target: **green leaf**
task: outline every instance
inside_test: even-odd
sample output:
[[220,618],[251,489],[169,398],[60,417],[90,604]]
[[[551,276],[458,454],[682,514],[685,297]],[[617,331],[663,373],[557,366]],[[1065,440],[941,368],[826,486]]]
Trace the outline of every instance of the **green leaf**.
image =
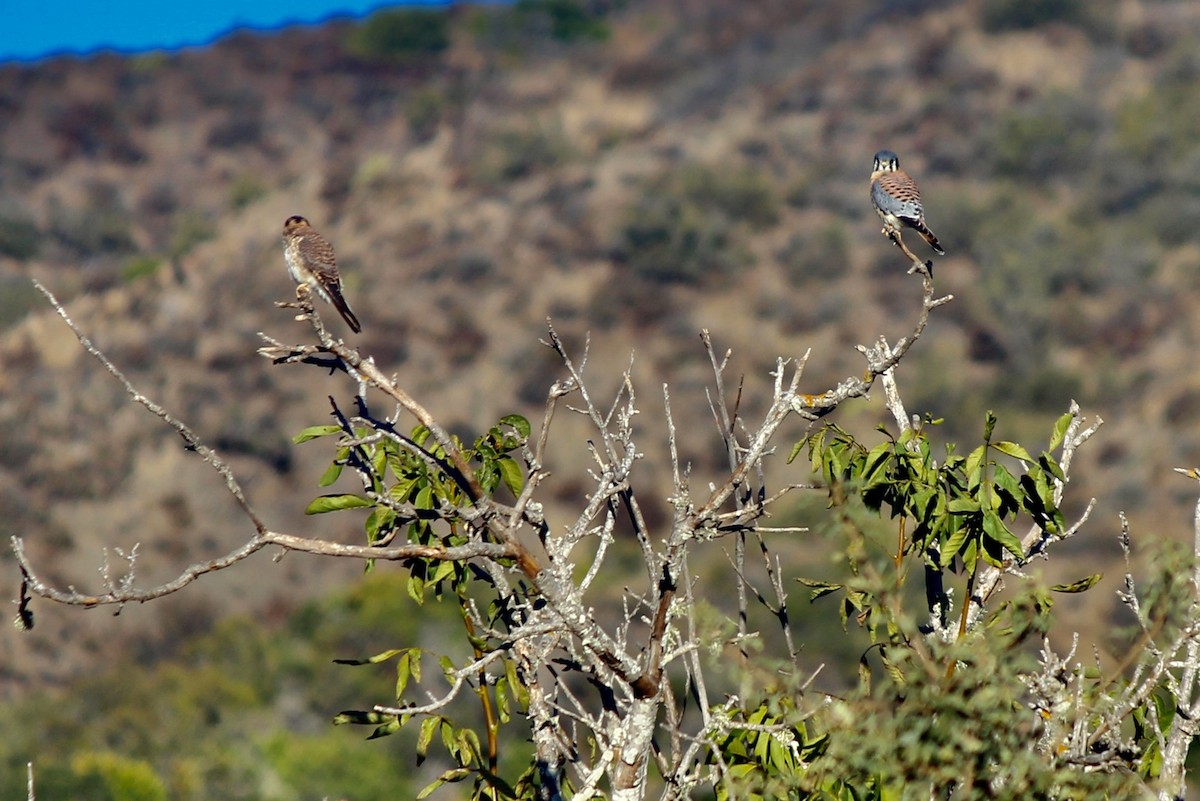
[[1023,495],[1020,489],[1019,483],[1016,477],[1006,468],[998,463],[994,468],[992,479],[996,487],[1004,491],[1008,497],[1018,502]]
[[972,488],[979,486],[982,481],[982,467],[986,453],[986,446],[981,445],[973,450],[968,456],[965,463],[964,471],[968,479],[968,486]]
[[373,711],[346,710],[339,713],[333,718],[332,723],[335,725],[377,725],[385,722],[390,719],[394,719],[393,715],[386,715]]
[[503,416],[499,421],[499,425],[507,425],[514,429],[522,439],[528,439],[531,434],[531,424],[525,417],[515,414]]
[[337,425],[320,425],[306,428],[292,438],[293,444],[300,444],[316,438],[342,433],[343,429]]
[[786,463],[790,465],[794,461],[801,451],[806,443],[806,440],[802,439],[795,443],[791,449],[787,458]]
[[502,478],[505,484],[514,496],[519,496],[524,486],[524,476],[520,465],[513,459],[507,456],[503,456],[496,462]]
[[946,542],[942,546],[939,561],[939,566],[943,569],[949,568],[955,558],[970,534],[969,527],[965,525],[962,525],[957,528]]
[[1040,466],[1055,478],[1060,481],[1065,481],[1065,475],[1057,461],[1049,452],[1042,452],[1038,462]]
[[469,728],[464,728],[458,732],[457,739],[456,737],[459,753],[470,755],[471,761],[482,761],[482,749],[478,736],[474,730]]
[[1151,696],[1157,712],[1160,729],[1164,733],[1170,729],[1178,707],[1178,701],[1168,688],[1160,685]]
[[452,675],[458,670],[453,660],[448,655],[442,655],[439,659],[439,665],[442,669],[444,674],[452,684],[454,680]]
[[395,688],[395,697],[398,703],[399,703],[407,686],[411,673],[412,654],[406,652],[397,662],[397,678]]
[[984,510],[983,528],[987,538],[1001,546],[1019,560],[1025,557],[1020,540],[1004,523],[1000,517],[990,510]]
[[406,502],[411,499],[413,489],[417,484],[420,479],[416,477],[412,477],[399,480],[388,490],[388,495],[393,499]]
[[1052,451],[1058,447],[1064,440],[1066,432],[1074,418],[1073,414],[1069,412],[1060,417],[1055,423],[1049,445],[1048,450]]
[[411,439],[419,446],[424,447],[431,435],[431,431],[426,427],[422,425],[418,425],[412,430]]
[[329,465],[318,481],[318,486],[325,487],[332,485],[340,476],[344,466],[342,462],[335,461]]
[[390,721],[378,727],[368,736],[368,740],[376,739],[391,735],[399,731],[402,727],[401,721],[397,718],[393,717]]
[[424,581],[422,575],[415,573],[411,573],[407,581],[407,590],[410,597],[420,605],[424,604]]
[[810,594],[810,602],[842,589],[844,585],[802,578],[796,580],[813,590]]
[[499,471],[496,469],[495,462],[485,462],[477,472],[476,477],[479,484],[484,493],[491,494],[499,484],[500,476]]
[[903,689],[907,686],[907,680],[901,667],[888,657],[886,648],[880,648],[880,656],[885,670],[898,688]]
[[427,797],[444,784],[458,782],[470,775],[470,770],[463,768],[454,768],[446,771],[429,785],[421,790],[416,797],[417,801]]
[[433,499],[433,489],[431,485],[425,483],[417,493],[413,501],[413,505],[418,509],[435,509],[436,505]]
[[360,659],[337,659],[333,660],[333,664],[355,665],[376,664],[390,660],[399,654],[405,653],[407,649],[392,649],[372,656]]
[[868,453],[863,471],[862,478],[864,484],[868,486],[884,479],[887,466],[895,452],[893,443],[889,441],[882,443],[874,448]]
[[949,501],[946,508],[949,513],[954,514],[973,514],[979,512],[981,507],[977,501],[968,497],[959,497]]
[[1033,464],[1034,460],[1027,450],[1017,443],[1008,441],[992,442],[994,448],[1000,452],[1029,464]]
[[972,538],[963,550],[961,555],[964,568],[969,574],[975,571],[978,558],[978,539]]
[[416,746],[416,750],[419,760],[423,760],[427,756],[429,747],[441,721],[441,718],[437,716],[431,716],[422,721],[420,728]]
[[305,510],[305,514],[312,515],[344,510],[346,509],[371,507],[375,505],[371,500],[352,494],[331,495],[319,496],[313,499]]
[[410,667],[412,675],[414,681],[421,682],[421,658],[423,654],[423,649],[413,647],[410,651],[411,656],[410,661]]
[[495,695],[497,716],[501,723],[509,723],[511,719],[511,707],[509,698],[508,683],[507,678],[501,677],[496,682],[494,687]]
[[364,525],[368,543],[373,544],[380,539],[380,533],[390,528],[396,519],[396,514],[394,510],[384,507],[377,507],[369,515]]
[[1053,591],[1064,593],[1078,593],[1083,592],[1089,589],[1100,581],[1103,575],[1102,573],[1096,573],[1075,582],[1068,584],[1062,584],[1054,585],[1049,588]]
[[926,487],[915,492],[911,503],[912,516],[919,520],[927,519],[934,511],[939,496],[936,490],[932,488]]
[[508,679],[509,686],[519,704],[523,706],[527,705],[529,701],[529,697],[528,688],[519,680],[515,662],[514,660],[505,660],[505,672]]
[[371,455],[371,464],[377,481],[385,479],[389,454],[384,447],[375,446]]
[[434,570],[433,574],[426,582],[427,586],[431,586],[440,582],[453,575],[456,568],[456,563],[452,561],[441,561]]

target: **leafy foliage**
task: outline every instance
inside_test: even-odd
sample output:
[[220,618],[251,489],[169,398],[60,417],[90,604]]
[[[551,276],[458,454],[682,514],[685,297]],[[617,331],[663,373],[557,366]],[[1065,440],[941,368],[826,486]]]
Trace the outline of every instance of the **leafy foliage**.
[[1085,0],[984,0],[981,21],[984,30],[990,32],[1029,29],[1052,23],[1078,23],[1086,20],[1087,6]]
[[558,120],[525,120],[518,124],[503,127],[492,134],[477,158],[476,165],[477,176],[480,181],[490,184],[501,184],[526,178],[542,170],[551,169],[564,163],[572,156],[572,147]]
[[25,261],[37,255],[40,245],[40,233],[35,222],[27,216],[18,214],[2,214],[0,218],[0,255],[11,257],[19,261]]
[[[990,412],[985,422],[984,442],[963,458],[950,447],[940,462],[933,458],[930,442],[923,432],[910,430],[869,450],[839,427],[828,425],[808,438],[807,445],[813,468],[830,488],[833,504],[838,504],[849,486],[859,493],[866,508],[882,512],[885,505],[893,518],[911,518],[914,522],[910,537],[902,543],[901,555],[916,554],[932,559],[934,569],[945,570],[960,562],[967,572],[974,572],[980,559],[998,567],[1006,559],[1025,559],[1021,542],[1009,526],[1024,511],[1049,537],[1063,532],[1065,523],[1054,499],[1055,482],[1063,480],[1063,473],[1050,451],[1059,446],[1072,415],[1059,418],[1048,449],[1035,458],[1018,443],[991,440],[997,420]],[[1017,477],[998,457],[1010,457],[1025,467]]]
[[446,49],[450,43],[449,23],[445,11],[414,8],[408,9],[379,11],[350,33],[347,44],[350,51],[364,58],[403,62],[435,55]]
[[514,9],[518,21],[524,24],[536,23],[540,16],[548,21],[550,31],[554,38],[566,42],[578,40],[594,40],[599,41],[608,38],[610,31],[609,27],[603,20],[603,12],[588,7],[596,4],[584,2],[580,0],[517,0]]
[[[294,440],[298,443],[334,435],[343,436],[334,461],[319,482],[325,487],[335,482],[348,463],[373,483],[366,496],[344,494],[321,496],[308,505],[309,514],[372,507],[364,525],[368,544],[387,545],[401,532],[409,543],[450,547],[466,544],[468,539],[447,511],[470,505],[444,449],[432,443],[430,430],[420,425],[405,437],[387,426],[351,429],[345,424],[305,428]],[[408,597],[423,605],[430,590],[437,599],[455,599],[472,652],[468,664],[495,653],[503,672],[488,681],[482,664],[477,671],[481,681],[475,690],[485,718],[483,735],[441,711],[421,717],[416,749],[418,762],[424,762],[436,737],[452,764],[417,796],[421,799],[442,785],[472,778],[474,799],[497,792],[512,798],[515,790],[499,775],[499,727],[514,722],[514,712],[523,712],[528,701],[523,683],[518,679],[515,662],[503,654],[499,644],[475,633],[468,612],[474,596],[494,583],[488,572],[472,569],[466,560],[406,559]],[[532,430],[526,418],[508,414],[467,448],[456,438],[455,447],[477,468],[473,478],[488,495],[503,489],[518,497],[525,483],[522,468],[511,455],[525,444]],[[395,661],[395,701],[403,708],[410,683],[420,684],[425,654],[421,648],[396,648],[367,657],[337,660],[342,665],[374,665]],[[351,710],[339,713],[334,723],[372,726],[371,739],[397,734],[415,719],[414,715]],[[470,669],[446,654],[437,658],[449,693]],[[506,625],[507,609],[492,600],[488,620],[498,626]],[[514,751],[527,760],[526,748],[506,750],[506,758]],[[377,436],[380,430],[392,436]]]
[[748,232],[769,226],[777,220],[781,204],[769,180],[758,171],[748,168],[735,172],[702,166],[694,166],[663,175],[652,181],[629,210],[620,233],[619,252],[637,275],[654,282],[695,284],[710,276],[730,276],[748,265],[750,259],[740,238]]
[[261,799],[260,787],[275,786],[278,798],[306,798],[308,793],[377,801],[403,796],[411,788],[412,736],[363,750],[360,741],[327,724],[340,704],[386,691],[387,683],[367,673],[351,674],[330,662],[330,654],[351,652],[380,637],[415,638],[423,621],[436,626],[447,620],[439,609],[425,610],[420,620],[406,613],[405,580],[380,572],[341,594],[301,607],[282,627],[265,625],[248,617],[228,618],[207,634],[191,636],[176,664],[123,663],[56,691],[33,694],[0,708],[0,797],[25,798],[25,762],[33,762],[38,799],[171,799],[178,801]]
[[[1066,528],[1054,494],[1064,475],[1055,457],[1074,416],[1058,418],[1046,445],[1037,455],[1018,443],[994,437],[997,417],[987,414],[981,443],[963,456],[952,446],[937,460],[927,433],[936,421],[894,437],[882,428],[883,442],[868,448],[839,426],[826,424],[796,445],[792,458],[804,451],[827,493],[853,578],[841,583],[805,581],[814,600],[837,593],[843,626],[855,622],[867,628],[876,644],[862,655],[857,688],[815,716],[792,692],[776,686],[738,710],[716,706],[708,714],[725,717],[724,735],[713,743],[710,760],[724,778],[713,785],[716,798],[891,799],[953,793],[960,798],[1120,798],[1137,784],[1127,773],[1086,773],[1036,748],[1040,719],[1027,711],[1027,677],[1037,666],[1022,643],[1047,632],[1053,603],[1045,590],[1031,590],[990,615],[987,624],[946,643],[928,639],[906,605],[904,587],[915,576],[964,573],[968,596],[981,569],[1030,556],[1013,529],[1020,518],[1043,532],[1033,549],[1041,549]],[[414,712],[345,711],[334,722],[371,726],[371,739],[390,736],[419,722],[415,753],[424,761],[436,744],[451,765],[418,795],[423,798],[445,784],[472,781],[469,797],[536,798],[526,749],[508,749],[507,772],[500,767],[497,744],[514,742],[499,729],[521,720],[529,695],[515,663],[473,632],[466,610],[472,596],[492,583],[485,572],[411,560],[408,595],[419,604],[431,588],[437,597],[457,599],[474,663],[406,646],[339,662],[350,665],[394,665],[396,704]],[[369,464],[380,481],[371,494],[336,504],[338,509],[374,506],[366,532],[371,543],[404,520],[409,541],[454,543],[453,525],[436,537],[430,520],[400,516],[389,502],[398,499],[431,513],[461,499],[444,466],[432,465],[378,439],[365,446],[369,432],[322,425],[302,432],[297,441],[336,435],[343,438],[328,480],[353,459]],[[524,418],[506,417],[468,448],[480,484],[491,493],[502,486],[518,495],[523,485],[511,455],[530,434]],[[436,659],[446,692],[478,666],[477,711],[425,707],[428,696],[406,702]],[[895,520],[901,534],[890,554],[856,522],[863,515]],[[944,616],[950,600],[925,592],[931,614]],[[1139,710],[1136,739],[1145,747],[1153,739]],[[1099,580],[1093,575],[1057,591],[1083,592]],[[413,445],[428,445],[428,432],[420,427],[410,434]],[[491,620],[503,626],[504,611],[493,606]],[[913,559],[926,570],[911,572]]]

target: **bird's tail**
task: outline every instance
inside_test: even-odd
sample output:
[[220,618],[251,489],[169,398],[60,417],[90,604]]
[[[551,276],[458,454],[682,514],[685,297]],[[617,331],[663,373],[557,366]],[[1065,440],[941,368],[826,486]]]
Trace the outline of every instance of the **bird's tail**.
[[334,288],[330,293],[332,303],[352,330],[356,334],[361,332],[361,324],[349,307],[349,306],[340,292]]
[[923,221],[918,220],[913,223],[912,227],[916,230],[935,252],[940,255],[945,255],[945,251],[941,247],[938,239],[929,228],[925,225]]

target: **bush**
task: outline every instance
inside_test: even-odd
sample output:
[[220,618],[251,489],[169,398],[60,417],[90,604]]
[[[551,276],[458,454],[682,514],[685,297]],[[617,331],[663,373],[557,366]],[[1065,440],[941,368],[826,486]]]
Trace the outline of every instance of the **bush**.
[[686,198],[697,205],[717,211],[734,221],[745,222],[755,229],[765,228],[775,224],[779,217],[780,203],[772,184],[760,171],[750,168],[728,171],[705,167],[693,167],[683,170],[680,187]]
[[438,54],[449,46],[450,38],[447,14],[443,11],[423,9],[384,10],[371,16],[366,22],[352,30],[347,41],[348,49],[357,56],[370,59],[404,62]]
[[73,764],[76,774],[95,790],[103,787],[107,797],[115,801],[166,801],[168,796],[164,787],[149,764],[138,760],[131,760],[114,754],[100,753],[85,753],[75,759]]
[[70,209],[57,204],[52,200],[50,228],[52,233],[59,242],[79,255],[89,256],[132,252],[135,248],[131,216],[115,188],[110,185],[98,183],[88,187],[88,198],[82,208]]
[[602,20],[603,12],[592,9],[579,0],[517,0],[514,8],[519,22],[525,24],[536,23],[539,19],[548,24],[550,34],[556,39],[567,42],[583,39],[598,41],[606,40],[610,34],[610,27]]
[[[44,300],[26,277],[15,276],[0,276],[0,329],[22,318],[32,310],[40,308]],[[15,444],[7,441],[4,448],[0,450],[0,457],[6,456],[6,450]],[[13,437],[13,432],[0,433],[0,440]],[[14,436],[14,442],[19,441]]]
[[573,153],[573,149],[561,125],[556,121],[551,122],[533,121],[521,125],[504,128],[493,134],[484,147],[476,166],[479,179],[485,183],[503,183],[527,177],[540,170],[556,167],[569,159]]
[[1124,103],[1116,112],[1116,142],[1123,155],[1151,168],[1156,172],[1170,172],[1177,169],[1176,162],[1193,154],[1200,135],[1200,120],[1194,112],[1200,100],[1200,88],[1196,84],[1174,85],[1168,82]]
[[626,220],[620,231],[617,252],[639,275],[653,282],[698,283],[707,276],[728,276],[740,271],[749,264],[749,254],[738,241],[745,229],[763,229],[778,220],[779,202],[773,187],[762,174],[749,168],[735,171],[721,171],[705,166],[691,166],[679,172],[671,171],[651,181],[625,215]]
[[1085,0],[985,0],[981,12],[981,25],[986,32],[995,33],[1007,30],[1026,30],[1052,23],[1079,24],[1087,20]]
[[1049,176],[1068,174],[1074,175],[1090,164],[1096,145],[1097,132],[1103,125],[1103,117],[1090,99],[1056,93],[1041,99],[1029,107],[1006,112],[997,122],[995,133],[987,147],[993,170],[997,175],[1040,181]]
[[728,219],[713,211],[699,207],[672,193],[651,191],[642,196],[627,213],[617,251],[637,275],[653,282],[698,284],[707,276],[726,276],[736,273],[746,266],[748,260],[745,253],[737,248]]
[[31,219],[22,215],[0,215],[0,254],[22,261],[28,260],[37,254],[40,242],[40,234],[36,225]]
[[790,285],[797,289],[813,280],[828,280],[830,275],[840,275],[845,269],[849,256],[849,238],[844,227],[836,222],[817,230],[804,230],[792,235],[786,247],[778,256]]
[[1102,244],[1097,231],[1077,222],[1070,213],[1048,214],[1028,201],[1020,202],[1008,188],[980,198],[951,215],[957,229],[970,234],[957,250],[968,250],[979,266],[979,280],[965,310],[973,324],[985,326],[996,333],[1010,360],[1007,366],[1021,373],[1043,364],[1053,338],[1067,322],[1062,315],[1060,296],[1064,291],[1099,292],[1122,275],[1096,258]]
[[230,191],[230,205],[237,210],[243,209],[266,195],[268,190],[265,184],[256,176],[247,174],[242,174],[235,179]]
[[121,270],[121,279],[128,283],[156,273],[162,263],[159,258],[152,256],[139,256],[126,261]]
[[173,260],[185,256],[198,245],[213,238],[216,232],[215,226],[203,213],[196,211],[190,211],[183,214],[176,220],[169,247],[168,256]]
[[414,91],[405,102],[404,113],[410,131],[415,139],[423,142],[431,138],[436,132],[447,104],[444,93],[433,87],[423,87]]

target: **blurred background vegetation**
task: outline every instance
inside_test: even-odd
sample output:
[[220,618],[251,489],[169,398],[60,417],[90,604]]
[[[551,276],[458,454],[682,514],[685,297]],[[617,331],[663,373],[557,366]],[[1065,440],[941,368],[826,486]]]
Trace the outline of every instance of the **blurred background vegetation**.
[[[761,410],[776,357],[811,353],[803,389],[816,392],[863,368],[853,345],[907,333],[920,295],[866,201],[871,154],[889,146],[921,184],[929,222],[949,253],[937,263],[938,288],[957,297],[939,311],[897,378],[910,411],[943,418],[936,439],[975,445],[985,409],[996,410],[1006,439],[1036,441],[1073,398],[1107,423],[1074,467],[1074,498],[1099,502],[1075,552],[1117,577],[1117,511],[1149,538],[1188,539],[1194,488],[1168,471],[1200,461],[1200,315],[1200,6],[1188,0],[846,0],[842,2],[525,0],[510,5],[384,10],[365,20],[269,33],[239,32],[207,48],[124,57],[108,53],[0,69],[0,513],[61,582],[92,583],[103,546],[143,544],[139,579],[149,583],[236,546],[249,532],[219,485],[89,363],[27,284],[36,275],[70,300],[73,315],[135,381],[230,457],[275,528],[352,540],[362,533],[302,515],[328,454],[287,444],[294,432],[326,419],[330,385],[265,365],[253,355],[258,330],[289,339],[291,318],[271,305],[292,293],[278,250],[282,219],[302,212],[336,245],[350,300],[365,325],[359,344],[457,432],[514,411],[535,419],[559,368],[537,345],[548,316],[572,346],[591,334],[590,368],[616,386],[634,351],[633,378],[643,388],[670,382],[676,422],[698,435],[681,446],[698,486],[725,461],[702,393],[710,372],[695,333],[707,327],[745,381],[742,414]],[[219,785],[209,798],[334,798],[344,785],[301,791],[305,765],[336,777],[348,750],[382,786],[413,787],[403,747],[329,727],[333,711],[388,698],[387,678],[359,669],[320,667],[342,653],[335,620],[359,632],[347,597],[370,607],[400,595],[376,579],[355,590],[359,567],[294,560],[189,588],[197,614],[181,622],[151,606],[112,620],[42,606],[32,634],[1,633],[5,798],[22,793],[25,760],[37,754],[42,797],[104,798],[97,775],[177,799]],[[587,453],[562,419],[548,487],[550,519],[576,510]],[[419,620],[399,599],[365,651],[399,645]],[[839,421],[867,441],[887,416],[879,399],[839,411]],[[828,569],[817,534],[782,547],[795,571]],[[842,643],[823,609],[813,615],[795,600],[802,641]],[[1074,609],[1086,641],[1107,642],[1111,607]],[[646,437],[645,479],[666,491],[665,443]],[[823,503],[797,506],[791,524],[822,528]],[[641,418],[657,432],[662,412],[651,402]],[[669,518],[666,506],[645,509],[652,526]],[[770,482],[803,480],[781,464]],[[151,693],[120,690],[130,675]]]

